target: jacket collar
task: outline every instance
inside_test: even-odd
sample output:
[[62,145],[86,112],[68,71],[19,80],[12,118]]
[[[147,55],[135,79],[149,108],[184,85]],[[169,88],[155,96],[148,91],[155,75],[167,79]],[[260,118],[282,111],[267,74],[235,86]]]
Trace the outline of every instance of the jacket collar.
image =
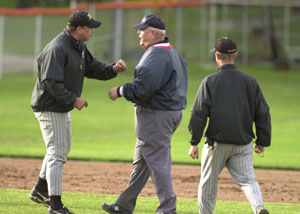
[[172,45],[170,45],[168,37],[165,37],[165,39],[156,43],[152,45],[152,47],[156,47],[161,48],[171,49],[173,48]]
[[218,67],[217,71],[230,70],[237,70],[237,67],[233,64],[225,64],[223,65],[219,67]]
[[67,29],[64,29],[64,33],[69,39],[72,44],[76,49],[80,50],[83,44],[83,42],[77,40],[71,35]]
[[169,38],[167,37],[165,37],[165,39],[154,44],[153,45],[161,44],[165,43],[169,43]]

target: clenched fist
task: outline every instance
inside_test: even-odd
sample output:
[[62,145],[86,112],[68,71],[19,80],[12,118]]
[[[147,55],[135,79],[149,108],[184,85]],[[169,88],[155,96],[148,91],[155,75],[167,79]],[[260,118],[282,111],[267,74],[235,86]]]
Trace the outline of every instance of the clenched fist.
[[75,101],[74,106],[76,109],[80,110],[84,107],[87,107],[88,106],[88,102],[84,99],[79,97],[77,97]]
[[121,72],[126,71],[127,67],[125,61],[124,62],[121,58],[120,60],[118,60],[116,64],[113,66],[113,70],[116,72]]
[[110,99],[114,100],[118,98],[119,98],[118,91],[117,93],[118,87],[114,87],[110,89],[108,94],[110,98]]

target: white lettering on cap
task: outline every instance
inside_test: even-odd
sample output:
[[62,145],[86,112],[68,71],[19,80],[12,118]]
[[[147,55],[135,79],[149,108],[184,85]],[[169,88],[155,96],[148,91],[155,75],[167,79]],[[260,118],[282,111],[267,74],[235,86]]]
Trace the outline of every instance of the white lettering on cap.
[[146,17],[144,17],[141,22],[144,23],[146,22]]

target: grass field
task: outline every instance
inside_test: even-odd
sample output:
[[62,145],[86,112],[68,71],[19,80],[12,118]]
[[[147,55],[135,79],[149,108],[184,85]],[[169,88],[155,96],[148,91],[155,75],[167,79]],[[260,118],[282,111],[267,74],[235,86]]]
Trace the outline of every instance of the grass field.
[[[35,214],[46,213],[46,207],[42,205],[38,205],[30,200],[28,196],[30,191],[23,190],[0,189],[0,214],[10,214],[14,213],[21,214]],[[66,206],[69,206],[76,213],[99,214],[103,214],[101,204],[106,203],[113,203],[117,197],[113,195],[91,194],[77,193],[70,193],[66,192],[62,198]],[[215,214],[252,214],[251,208],[247,202],[217,201],[215,212]],[[151,197],[140,197],[137,202],[137,206],[134,214],[146,214],[155,213],[155,209],[159,204],[157,198]],[[265,205],[272,214],[296,214],[300,212],[300,205],[290,204],[266,203]],[[198,213],[197,208],[197,201],[189,199],[178,199],[177,204],[177,212],[180,214],[194,214]]]
[[[102,82],[86,79],[82,97],[86,98],[89,103],[89,107],[80,111],[74,110],[72,114],[73,144],[69,159],[74,159],[104,161],[122,161],[131,162],[135,142],[133,104],[121,99],[114,101],[109,100],[107,94],[110,87],[122,85],[133,80],[133,65],[129,65],[127,72],[110,81]],[[255,167],[264,168],[289,169],[300,170],[300,145],[298,141],[300,137],[300,92],[300,73],[298,68],[287,72],[274,71],[270,66],[250,66],[241,68],[245,72],[252,74],[258,81],[271,108],[272,126],[272,146],[266,150],[263,158],[255,154],[254,159]],[[45,148],[38,123],[35,119],[30,106],[30,99],[32,90],[36,77],[30,73],[14,74],[5,73],[4,77],[0,82],[0,157],[15,157],[42,158],[45,153]],[[173,138],[172,147],[172,156],[174,164],[200,164],[200,160],[191,160],[187,154],[189,147],[188,141],[190,137],[187,128],[190,115],[189,111],[193,102],[196,92],[203,77],[215,71],[215,65],[204,65],[202,66],[189,66],[189,77],[188,106],[183,112],[183,120]],[[34,55],[34,35],[35,17],[20,17],[6,16],[4,34],[4,52],[28,55]],[[200,26],[199,8],[184,8],[184,24],[183,34],[184,42],[182,54],[186,59],[198,61],[202,52],[206,53],[210,49],[208,40],[209,36],[208,25],[204,27],[191,27],[191,23]],[[47,212],[44,206],[35,204],[28,199],[29,190],[22,190],[0,189],[0,214],[38,214]],[[105,202],[113,202],[117,196],[110,195],[75,193],[63,193],[63,202],[76,213],[85,213],[89,214],[104,213],[101,209],[101,204]],[[112,20],[112,11],[97,11],[96,15],[103,23],[100,29],[95,32],[93,49],[90,41],[88,45],[91,50],[102,59],[108,59],[111,51],[110,43]],[[137,23],[143,15],[144,11],[128,10],[124,14],[126,22],[124,24],[124,47],[127,51],[125,55],[141,50],[137,45],[136,31],[130,27]],[[241,38],[241,21],[243,13],[241,8],[230,7],[229,12],[232,23],[228,25],[223,23],[219,12],[217,37],[227,35],[236,38]],[[249,53],[252,57],[264,53],[260,48],[264,47],[261,40],[250,34],[254,27],[264,27],[260,24],[264,8],[250,8]],[[43,16],[42,47],[65,27],[67,16]],[[252,212],[247,202],[218,201],[215,210],[215,214],[251,214]],[[300,204],[265,203],[271,214],[295,214],[300,213]],[[175,9],[163,10],[159,9],[150,11],[160,14],[168,24],[168,35],[176,46],[176,27],[174,15]],[[138,202],[135,214],[154,213],[158,203],[157,199],[141,197]],[[197,201],[178,198],[178,214],[197,214]],[[299,18],[294,14],[291,18],[290,46],[299,46]],[[274,15],[276,31],[279,41],[283,36],[283,8],[275,8]],[[203,34],[204,41],[199,41]],[[242,44],[238,39],[237,44]]]
[[[128,71],[109,81],[98,81],[86,79],[82,97],[86,98],[89,103],[89,107],[80,111],[74,110],[72,113],[73,143],[71,152],[69,156],[70,159],[79,159],[105,161],[127,161],[131,163],[135,141],[133,104],[122,98],[115,101],[110,101],[107,95],[109,87],[121,85],[127,82],[131,82],[133,78],[133,66],[129,65]],[[300,126],[300,114],[299,110],[300,102],[300,72],[295,69],[288,72],[280,72],[266,66],[252,66],[241,69],[255,76],[260,85],[271,110],[272,124],[272,146],[266,149],[264,158],[254,154],[255,167],[267,168],[300,169],[300,144],[298,143]],[[45,149],[38,123],[35,119],[30,106],[31,93],[36,77],[31,74],[5,74],[0,83],[0,156],[27,157],[36,157],[41,158],[45,153]],[[172,150],[173,163],[198,164],[201,162],[190,159],[187,154],[189,147],[188,143],[190,136],[187,129],[191,106],[200,83],[204,76],[215,71],[215,66],[189,66],[188,106],[183,112],[183,121],[173,137]]]
[[[72,112],[73,144],[69,159],[75,159],[105,161],[127,161],[131,163],[135,141],[133,104],[121,99],[114,101],[109,100],[107,94],[109,88],[131,82],[133,78],[133,66],[129,65],[128,72],[119,75],[116,79],[104,82],[86,79],[82,97],[86,98],[89,103],[89,107],[80,111],[75,110]],[[276,71],[267,66],[253,66],[241,68],[242,70],[255,76],[261,87],[271,109],[272,125],[272,146],[266,150],[264,158],[254,154],[255,167],[266,168],[291,169],[300,170],[300,146],[298,142],[300,126],[300,115],[299,111],[300,101],[300,83],[300,72],[296,69],[286,72]],[[46,152],[38,124],[34,117],[30,105],[31,92],[36,78],[33,74],[10,74],[6,73],[0,83],[0,157],[15,157],[42,158]],[[190,115],[189,111],[192,105],[196,92],[203,77],[215,71],[215,65],[189,66],[188,107],[183,112],[183,120],[172,140],[172,151],[173,163],[182,164],[200,164],[199,160],[195,161],[189,158],[187,154],[189,147],[188,141],[190,137],[187,128]],[[0,189],[0,214],[9,214],[13,213],[24,214],[30,214],[47,213],[46,208],[32,203],[28,198],[29,191]],[[75,213],[102,213],[100,205],[105,202],[113,202],[116,196],[109,195],[74,193],[63,193],[63,199],[66,205],[72,208]],[[215,214],[252,214],[248,203],[242,202],[218,201],[215,210]],[[300,213],[300,204],[291,204],[266,203],[266,206],[272,214],[293,214]],[[154,213],[158,203],[157,198],[139,198],[135,214]],[[180,199],[178,201],[178,213],[187,214],[197,213],[197,200]]]

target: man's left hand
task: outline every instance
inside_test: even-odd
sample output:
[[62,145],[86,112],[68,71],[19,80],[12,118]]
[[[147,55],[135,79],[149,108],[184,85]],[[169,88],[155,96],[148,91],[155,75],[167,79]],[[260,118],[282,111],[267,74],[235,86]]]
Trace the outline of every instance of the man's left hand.
[[254,151],[259,154],[264,152],[264,147],[262,146],[256,145],[255,143],[254,147]]
[[126,71],[127,67],[125,61],[124,62],[121,58],[120,60],[118,60],[116,64],[113,66],[113,70],[116,72],[121,72]]

